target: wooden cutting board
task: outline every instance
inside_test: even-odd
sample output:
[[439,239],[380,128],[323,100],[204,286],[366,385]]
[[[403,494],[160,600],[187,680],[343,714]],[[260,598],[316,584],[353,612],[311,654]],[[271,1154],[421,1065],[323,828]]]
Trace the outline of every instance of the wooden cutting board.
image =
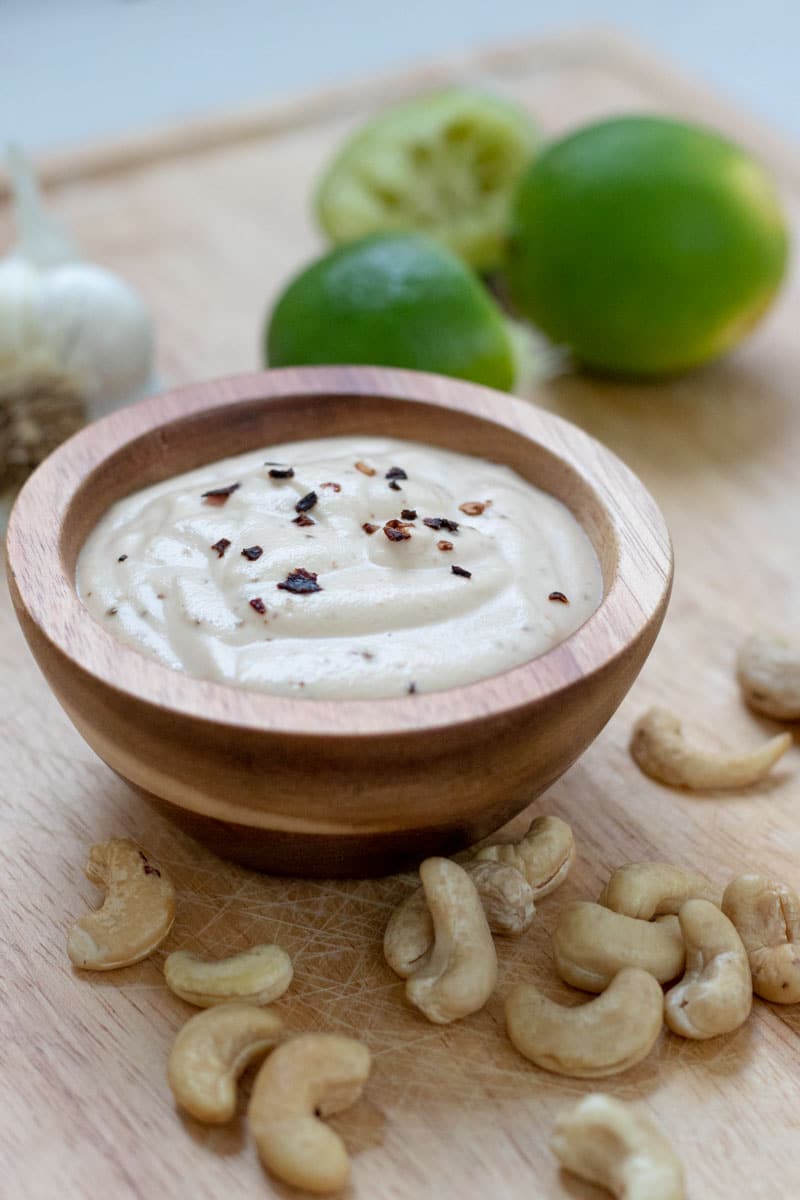
[[[721,884],[745,869],[773,872],[800,888],[800,754],[792,749],[769,784],[746,794],[699,796],[672,792],[640,776],[625,750],[633,719],[653,701],[674,708],[716,744],[751,745],[775,728],[746,712],[738,697],[731,664],[743,633],[796,617],[799,602],[800,300],[795,277],[756,336],[723,363],[683,379],[646,387],[563,377],[536,398],[604,440],[642,476],[662,505],[674,534],[677,568],[674,600],[658,645],[628,700],[580,762],[534,807],[571,821],[580,855],[567,885],[543,902],[529,936],[498,942],[501,980],[486,1010],[451,1028],[434,1027],[404,1004],[403,986],[382,962],[381,937],[389,912],[412,885],[409,877],[350,883],[298,882],[263,877],[222,863],[174,829],[95,759],[57,707],[27,653],[3,589],[0,607],[1,882],[2,912],[0,1195],[13,1200],[290,1196],[261,1172],[242,1114],[227,1128],[208,1130],[176,1114],[164,1075],[172,1036],[193,1010],[166,991],[161,970],[164,953],[181,946],[213,957],[274,939],[295,959],[295,982],[278,1006],[292,1028],[358,1034],[372,1049],[375,1067],[363,1101],[333,1122],[355,1154],[351,1196],[359,1200],[595,1197],[601,1193],[560,1174],[547,1146],[554,1115],[593,1086],[539,1072],[514,1053],[504,1033],[503,998],[517,979],[554,980],[548,938],[565,899],[595,896],[610,869],[628,860],[663,858],[706,872]],[[52,202],[91,257],[119,271],[140,289],[157,318],[162,376],[173,383],[254,368],[262,315],[286,279],[319,245],[309,217],[309,192],[323,164],[348,130],[382,102],[452,78],[485,84],[529,106],[549,135],[607,113],[641,108],[683,114],[717,125],[761,153],[777,175],[793,225],[798,226],[800,155],[769,132],[616,37],[591,33],[452,58],[414,71],[51,161],[45,168]],[[800,1010],[756,1004],[751,1021],[734,1035],[699,1045],[664,1035],[646,1063],[597,1087],[643,1106],[669,1135],[685,1160],[691,1200],[724,1196],[772,1199],[800,1195],[800,1143],[796,1096]],[[87,846],[113,835],[134,836],[169,868],[179,890],[178,920],[162,952],[136,967],[95,977],[73,974],[65,954],[65,929],[98,896],[81,874]]]

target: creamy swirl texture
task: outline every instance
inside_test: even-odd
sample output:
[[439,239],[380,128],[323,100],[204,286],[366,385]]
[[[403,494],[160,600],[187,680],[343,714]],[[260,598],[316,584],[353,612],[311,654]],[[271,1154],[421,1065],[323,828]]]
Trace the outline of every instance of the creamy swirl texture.
[[78,558],[77,585],[84,604],[109,633],[165,664],[194,676],[276,694],[322,698],[373,698],[444,689],[490,676],[538,656],[567,637],[598,607],[602,589],[600,567],[587,535],[566,507],[503,465],[413,442],[356,436],[285,443],[210,464],[143,489],[113,504],[91,533]]

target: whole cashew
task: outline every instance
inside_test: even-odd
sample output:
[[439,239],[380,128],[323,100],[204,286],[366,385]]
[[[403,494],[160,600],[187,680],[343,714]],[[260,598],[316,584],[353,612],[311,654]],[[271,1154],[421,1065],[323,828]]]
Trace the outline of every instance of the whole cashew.
[[751,636],[741,647],[738,658],[737,670],[738,678],[744,699],[751,708],[770,717],[792,721],[800,719],[800,644],[778,634],[762,634]]
[[284,1024],[274,1012],[251,1005],[234,1003],[214,1007],[195,1015],[186,1022],[177,1035],[168,1062],[168,1081],[178,1104],[199,1121],[210,1124],[223,1124],[233,1118],[236,1106],[236,1082],[249,1063],[269,1050],[280,1040]]
[[295,1187],[316,1193],[335,1191],[345,1186],[350,1174],[349,1158],[342,1139],[320,1119],[349,1107],[357,1100],[369,1075],[371,1063],[368,1048],[356,1039],[328,1034],[304,1034],[285,1041],[262,1066],[256,1079],[248,1110],[248,1119],[262,1162],[277,1177]]
[[91,846],[85,874],[91,882],[107,890],[102,908],[84,915],[70,929],[67,946],[68,955],[75,966],[90,970],[110,970],[136,963],[151,954],[167,936],[175,919],[175,891],[167,875],[133,842],[127,839],[113,839]]
[[188,1002],[202,1008],[237,1001],[258,1005],[268,1004],[284,993],[291,982],[293,974],[291,959],[281,947],[273,944],[260,945],[225,959],[208,962],[189,952],[177,951],[169,955],[164,964],[165,979],[170,990]]
[[525,876],[533,891],[534,898],[538,899],[549,894],[561,885],[566,878],[575,856],[574,838],[570,826],[556,816],[542,816],[534,819],[524,837],[516,843],[490,845],[479,850],[476,856],[477,860],[487,860],[506,863],[517,868]]
[[[490,930],[496,934],[516,936],[528,929],[536,912],[531,887],[517,869],[503,863],[473,860],[463,868],[474,883],[484,908]],[[389,966],[402,978],[412,974],[434,942],[434,926],[423,888],[420,887],[395,909],[390,918],[384,936],[384,955]]]
[[683,1169],[673,1150],[652,1122],[628,1104],[601,1093],[595,1093],[581,1099],[572,1109],[562,1112],[557,1119],[550,1146],[564,1168],[586,1180],[606,1188],[619,1200],[686,1200]]
[[432,1022],[442,1024],[464,1017],[482,1008],[494,990],[497,974],[497,959],[494,943],[481,902],[474,884],[464,869],[451,860],[444,858],[429,858],[420,865],[420,874],[428,907],[434,923],[434,945],[405,986],[407,998]]
[[518,984],[506,1000],[506,1020],[509,1037],[519,1052],[545,1070],[579,1078],[600,1078],[620,1073],[644,1059],[655,1044],[663,1026],[663,994],[660,986],[652,975],[637,968],[625,968],[617,974],[603,993],[595,999],[575,1007],[564,1006],[547,999],[534,985]]
[[691,1039],[705,1039],[733,1031],[747,1019],[752,1006],[752,979],[746,951],[740,937],[730,920],[713,904],[700,899],[687,901],[680,911],[679,918],[686,946],[686,971],[682,980],[667,993],[665,1001],[665,1019],[672,1032]]
[[739,755],[718,755],[691,747],[684,740],[680,721],[664,709],[652,707],[635,725],[630,746],[631,755],[644,773],[658,781],[671,786],[693,789],[721,789],[746,787],[760,781],[792,744],[791,734],[785,733],[774,737],[755,750]]
[[800,900],[795,892],[779,881],[753,874],[740,876],[729,884],[723,896],[722,910],[733,923],[746,949],[752,974],[753,989],[756,994],[773,1003],[791,1004],[800,1002]]
[[719,890],[705,876],[686,871],[669,863],[655,862],[628,863],[613,872],[597,902],[616,912],[648,921],[656,915],[677,914],[685,901],[691,898],[705,899],[720,906]]
[[684,963],[684,946],[677,917],[669,916],[650,922],[623,915],[592,902],[576,901],[567,905],[560,913],[553,939],[553,945],[556,969],[565,982],[582,990],[597,993],[607,988],[614,976],[625,967],[638,967],[650,973],[661,983],[672,981],[682,970]]

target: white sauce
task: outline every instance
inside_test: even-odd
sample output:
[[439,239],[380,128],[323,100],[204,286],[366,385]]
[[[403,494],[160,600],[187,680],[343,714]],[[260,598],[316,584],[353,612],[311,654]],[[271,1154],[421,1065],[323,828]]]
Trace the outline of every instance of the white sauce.
[[[417,443],[370,437],[348,437],[285,443],[212,464],[148,487],[114,504],[89,536],[77,563],[77,585],[84,604],[109,633],[161,662],[193,676],[277,694],[321,698],[373,698],[444,689],[490,676],[540,655],[575,631],[600,604],[602,584],[599,565],[588,537],[566,507],[504,466]],[[317,575],[318,591],[298,595],[278,587],[297,567]],[[405,509],[417,510],[418,518],[403,528],[410,538],[391,542],[382,527]],[[296,502],[314,490],[319,499],[305,514],[314,524],[294,524]],[[240,485],[221,503],[201,498],[203,492],[235,483]],[[442,518],[459,523],[456,531],[426,527],[423,518]],[[469,516],[458,507],[466,502],[488,502],[482,512]],[[293,466],[293,478],[270,478],[276,464]],[[407,473],[394,490],[386,476],[394,466]],[[241,550],[261,547],[263,553],[250,561]],[[564,593],[570,603],[549,599],[552,592]],[[472,574],[469,578],[452,573],[453,564]],[[356,461],[374,469],[374,476],[358,470]],[[363,531],[365,521],[379,527],[372,535]]]

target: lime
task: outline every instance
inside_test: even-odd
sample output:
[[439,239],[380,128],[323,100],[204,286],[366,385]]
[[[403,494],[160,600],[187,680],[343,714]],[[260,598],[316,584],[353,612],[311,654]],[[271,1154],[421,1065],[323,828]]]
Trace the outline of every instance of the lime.
[[271,366],[322,364],[370,364],[412,368],[467,379],[507,391],[514,381],[514,344],[506,321],[482,285],[463,262],[436,242],[418,234],[378,234],[338,247],[314,262],[289,283],[272,310],[265,336],[266,357]]
[[511,195],[537,144],[536,129],[527,114],[500,98],[465,89],[454,89],[418,98],[389,109],[365,125],[349,139],[326,170],[316,193],[316,214],[323,230],[336,244],[375,232],[402,230],[420,231],[435,237],[478,270],[496,266],[502,259]]
[[514,198],[508,271],[512,297],[519,310],[556,342],[568,346],[579,361],[595,368],[618,373],[657,374],[693,367],[719,355],[739,341],[767,309],[782,279],[787,259],[787,228],[773,185],[762,167],[742,150],[712,131],[660,117],[627,116],[590,125],[548,147],[525,173]]

